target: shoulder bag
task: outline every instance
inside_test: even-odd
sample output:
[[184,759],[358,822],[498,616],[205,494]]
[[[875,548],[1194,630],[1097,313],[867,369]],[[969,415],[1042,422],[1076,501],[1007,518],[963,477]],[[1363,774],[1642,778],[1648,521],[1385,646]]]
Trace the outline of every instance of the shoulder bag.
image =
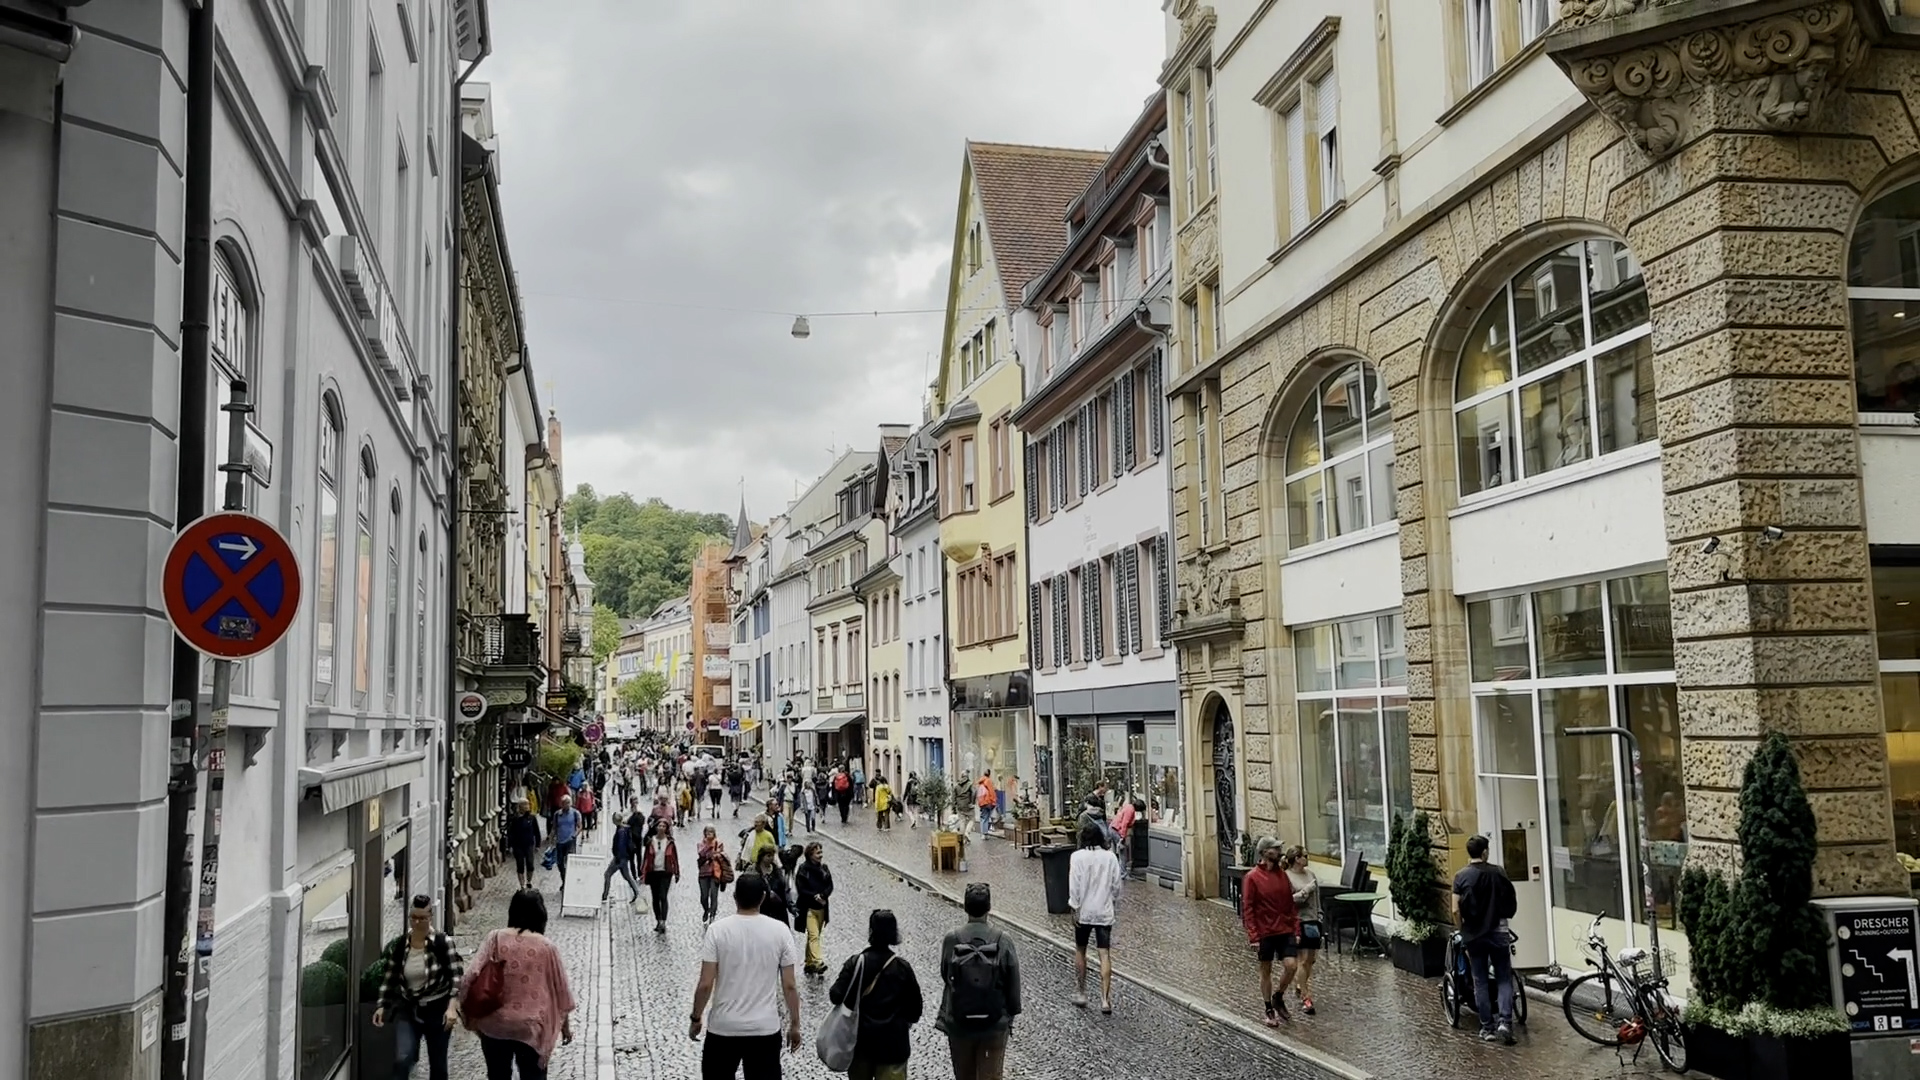
[[865,954],[856,959],[856,967],[850,983],[850,1000],[834,1008],[822,1023],[816,1038],[816,1053],[829,1072],[846,1073],[853,1062],[859,1033],[861,1004],[864,997],[872,992],[879,979],[894,958],[890,956],[871,983],[863,984]]
[[493,1014],[503,1008],[505,995],[505,961],[498,955],[497,946],[491,936],[483,949],[486,959],[480,963],[461,996],[461,1012],[467,1021],[477,1021]]

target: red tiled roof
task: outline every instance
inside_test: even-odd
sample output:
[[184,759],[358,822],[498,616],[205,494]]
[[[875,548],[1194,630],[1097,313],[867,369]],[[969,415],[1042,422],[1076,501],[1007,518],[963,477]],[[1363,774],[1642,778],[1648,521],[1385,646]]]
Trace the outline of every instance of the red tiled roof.
[[1024,287],[1033,278],[1049,269],[1066,245],[1065,209],[1087,186],[1108,158],[1107,152],[968,141],[967,147],[973,183],[984,209],[987,237],[1010,310],[1021,306]]

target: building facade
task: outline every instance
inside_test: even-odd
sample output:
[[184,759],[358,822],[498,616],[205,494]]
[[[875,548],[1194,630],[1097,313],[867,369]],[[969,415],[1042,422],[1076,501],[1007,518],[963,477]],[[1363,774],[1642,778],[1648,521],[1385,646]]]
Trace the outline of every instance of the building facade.
[[891,461],[904,446],[910,429],[904,425],[883,425],[879,453],[867,483],[871,522],[866,531],[869,546],[868,571],[854,581],[854,590],[865,608],[869,718],[866,763],[870,777],[885,777],[896,787],[904,780],[907,743],[903,729],[904,691],[902,680],[906,649],[902,630],[902,578],[894,561],[899,551],[890,526],[895,495],[891,487]]
[[724,741],[722,721],[733,713],[731,645],[732,640],[730,542],[714,541],[705,545],[693,560],[690,582],[691,637],[697,660],[692,669],[691,728],[685,729],[693,742],[718,744]]
[[945,560],[946,633],[953,727],[951,773],[975,778],[991,769],[1007,806],[1019,792],[1016,777],[1038,778],[1038,793],[1049,797],[1052,749],[1033,721],[1026,603],[1023,437],[1010,418],[1025,390],[1015,322],[1031,317],[1022,304],[1022,289],[1057,258],[1064,246],[1063,212],[1106,160],[1100,152],[969,142],[963,158],[943,334],[942,360],[931,398],[935,419],[925,430],[937,446],[940,534]]
[[867,576],[884,526],[878,523],[874,505],[880,472],[876,454],[862,453],[862,463],[835,493],[835,514],[812,533],[807,553],[810,598],[807,605],[813,636],[813,693],[809,717],[792,728],[800,750],[819,760],[864,759],[869,749],[871,703],[867,685],[870,630],[862,597],[855,585]]
[[1034,338],[1022,346],[1026,395],[1010,417],[1025,439],[1029,641],[1033,651],[1035,713],[1057,753],[1049,781],[1054,811],[1070,815],[1103,778],[1118,798],[1138,802],[1149,825],[1148,867],[1159,877],[1181,879],[1185,808],[1175,659],[1164,636],[1170,625],[1170,529],[1164,345],[1171,322],[1171,214],[1164,97],[1155,95],[1090,183],[1065,210],[1067,245],[1054,264],[1025,287]]
[[732,629],[733,703],[730,716],[738,721],[722,733],[730,748],[753,752],[760,750],[762,720],[771,710],[773,651],[771,577],[771,536],[766,530],[755,527],[749,520],[743,503],[737,518],[732,549],[729,555]]
[[[1518,965],[1570,962],[1596,913],[1614,940],[1641,943],[1640,897],[1648,895],[1685,980],[1685,938],[1673,927],[1673,888],[1682,863],[1730,865],[1741,767],[1762,734],[1788,733],[1819,817],[1818,895],[1905,894],[1916,790],[1912,547],[1920,525],[1900,487],[1915,468],[1914,377],[1900,321],[1920,291],[1905,245],[1912,222],[1914,17],[1882,2],[1782,5],[1683,6],[1381,2],[1360,34],[1332,1],[1270,15],[1266,4],[1169,4],[1167,86],[1174,152],[1176,367],[1170,375],[1178,594],[1171,633],[1181,652],[1196,892],[1213,892],[1238,830],[1301,836],[1327,872],[1352,850],[1376,862],[1392,817],[1427,809],[1448,860],[1474,832],[1487,833],[1520,894]],[[1700,60],[1669,82],[1633,89],[1611,76],[1667,49]],[[1757,34],[1792,43],[1786,54],[1720,65]],[[1568,728],[1621,725],[1638,736],[1638,762],[1616,744]]]
[[693,696],[693,674],[694,664],[692,607],[688,597],[677,597],[660,604],[643,624],[641,630],[648,669],[658,672],[666,679],[667,689],[657,707],[644,719],[647,730],[665,734],[685,734]]
[[[7,0],[8,23],[42,39],[32,50],[0,46],[0,173],[8,196],[0,210],[0,307],[13,334],[0,383],[16,450],[0,468],[9,514],[5,684],[16,689],[15,754],[6,769],[13,883],[0,891],[0,961],[18,975],[0,995],[0,1073],[130,1078],[152,1076],[162,1054],[183,1049],[162,1012],[162,987],[193,926],[191,909],[166,910],[167,893],[190,898],[198,867],[169,884],[170,868],[199,845],[168,820],[172,703],[206,723],[208,666],[177,642],[162,612],[161,559],[176,530],[220,505],[226,430],[219,409],[235,379],[245,380],[273,466],[247,485],[246,506],[289,540],[303,573],[305,600],[280,644],[236,669],[229,730],[207,1044],[208,1076],[278,1078],[347,1054],[348,1026],[302,1023],[301,969],[337,941],[353,972],[398,925],[393,886],[441,895],[449,498],[452,405],[449,256],[454,224],[455,62],[481,55],[455,43],[449,2],[224,6],[209,16],[178,0],[103,0],[81,7]],[[189,92],[189,28],[210,17],[215,90]],[[352,994],[348,978],[327,982],[328,993]]]
[[894,554],[891,561],[900,580],[903,700],[896,747],[899,772],[911,775],[945,770],[950,725],[946,667],[944,593],[944,557],[939,542],[937,446],[921,431],[914,431],[889,458],[889,524]]

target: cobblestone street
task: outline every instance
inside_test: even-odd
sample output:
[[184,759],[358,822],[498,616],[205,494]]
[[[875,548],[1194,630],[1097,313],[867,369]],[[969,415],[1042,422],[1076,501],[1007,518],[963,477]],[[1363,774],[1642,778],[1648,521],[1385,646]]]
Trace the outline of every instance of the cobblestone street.
[[[1331,1075],[1229,1028],[1206,1021],[1154,995],[1119,986],[1112,1017],[1070,1005],[1073,976],[1069,959],[1023,936],[1019,938],[1025,1011],[1013,1030],[1007,1072],[1010,1080],[1063,1080],[1097,1076],[1204,1076],[1226,1080],[1317,1080]],[[702,932],[696,882],[689,876],[672,890],[668,935],[655,935],[644,892],[640,910],[618,903],[611,909],[614,1019],[613,1031],[618,1080],[686,1080],[697,1075],[700,1046],[686,1037],[686,1019],[698,970],[698,950]],[[864,942],[867,914],[873,907],[891,907],[903,927],[903,957],[913,965],[926,1000],[926,1017],[914,1028],[912,1077],[950,1077],[945,1041],[932,1025],[939,998],[938,951],[941,937],[964,920],[956,907],[864,859],[827,849],[836,884],[834,920],[827,933],[828,959],[833,971]],[[786,1076],[808,1080],[830,1077],[813,1052],[812,1037],[828,1010],[829,979],[802,978],[804,1047],[786,1059]],[[722,914],[732,911],[732,895],[722,896]],[[625,895],[623,884],[615,883],[616,900]]]
[[[1617,1080],[1661,1075],[1660,1064],[1649,1048],[1637,1062],[1621,1062],[1613,1051],[1582,1041],[1567,1025],[1557,1000],[1531,1000],[1530,1023],[1518,1029],[1517,1047],[1480,1043],[1469,1028],[1450,1029],[1440,1009],[1437,984],[1396,971],[1387,960],[1326,951],[1318,961],[1313,984],[1317,1014],[1270,1033],[1258,1020],[1258,975],[1236,915],[1225,904],[1189,900],[1149,882],[1130,882],[1119,904],[1115,940],[1116,973],[1140,986],[1125,995],[1131,1006],[1146,1000],[1165,1000],[1183,1005],[1164,1015],[1168,1032],[1193,1025],[1199,1015],[1215,1033],[1234,1032],[1242,1044],[1276,1043],[1324,1065],[1335,1075],[1414,1080],[1497,1076],[1530,1080]],[[969,873],[929,873],[926,828],[877,831],[865,813],[846,826],[822,820],[820,832],[838,874],[849,871],[859,852],[955,904],[967,881],[991,882],[998,913],[1019,929],[1046,937],[1056,958],[1072,946],[1072,918],[1046,914],[1039,861],[1026,859],[1011,843],[998,839],[968,844]],[[1123,1008],[1114,1023],[1137,1031],[1140,1017]]]

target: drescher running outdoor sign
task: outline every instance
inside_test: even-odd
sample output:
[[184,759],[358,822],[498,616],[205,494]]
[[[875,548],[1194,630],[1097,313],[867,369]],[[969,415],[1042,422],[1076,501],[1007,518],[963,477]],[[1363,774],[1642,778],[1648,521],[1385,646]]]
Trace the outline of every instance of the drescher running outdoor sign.
[[165,562],[163,596],[169,618],[182,640],[207,655],[228,660],[251,657],[269,649],[285,634],[298,608],[301,589],[300,571],[290,547],[270,523],[242,513],[220,513],[197,520],[177,537]]

